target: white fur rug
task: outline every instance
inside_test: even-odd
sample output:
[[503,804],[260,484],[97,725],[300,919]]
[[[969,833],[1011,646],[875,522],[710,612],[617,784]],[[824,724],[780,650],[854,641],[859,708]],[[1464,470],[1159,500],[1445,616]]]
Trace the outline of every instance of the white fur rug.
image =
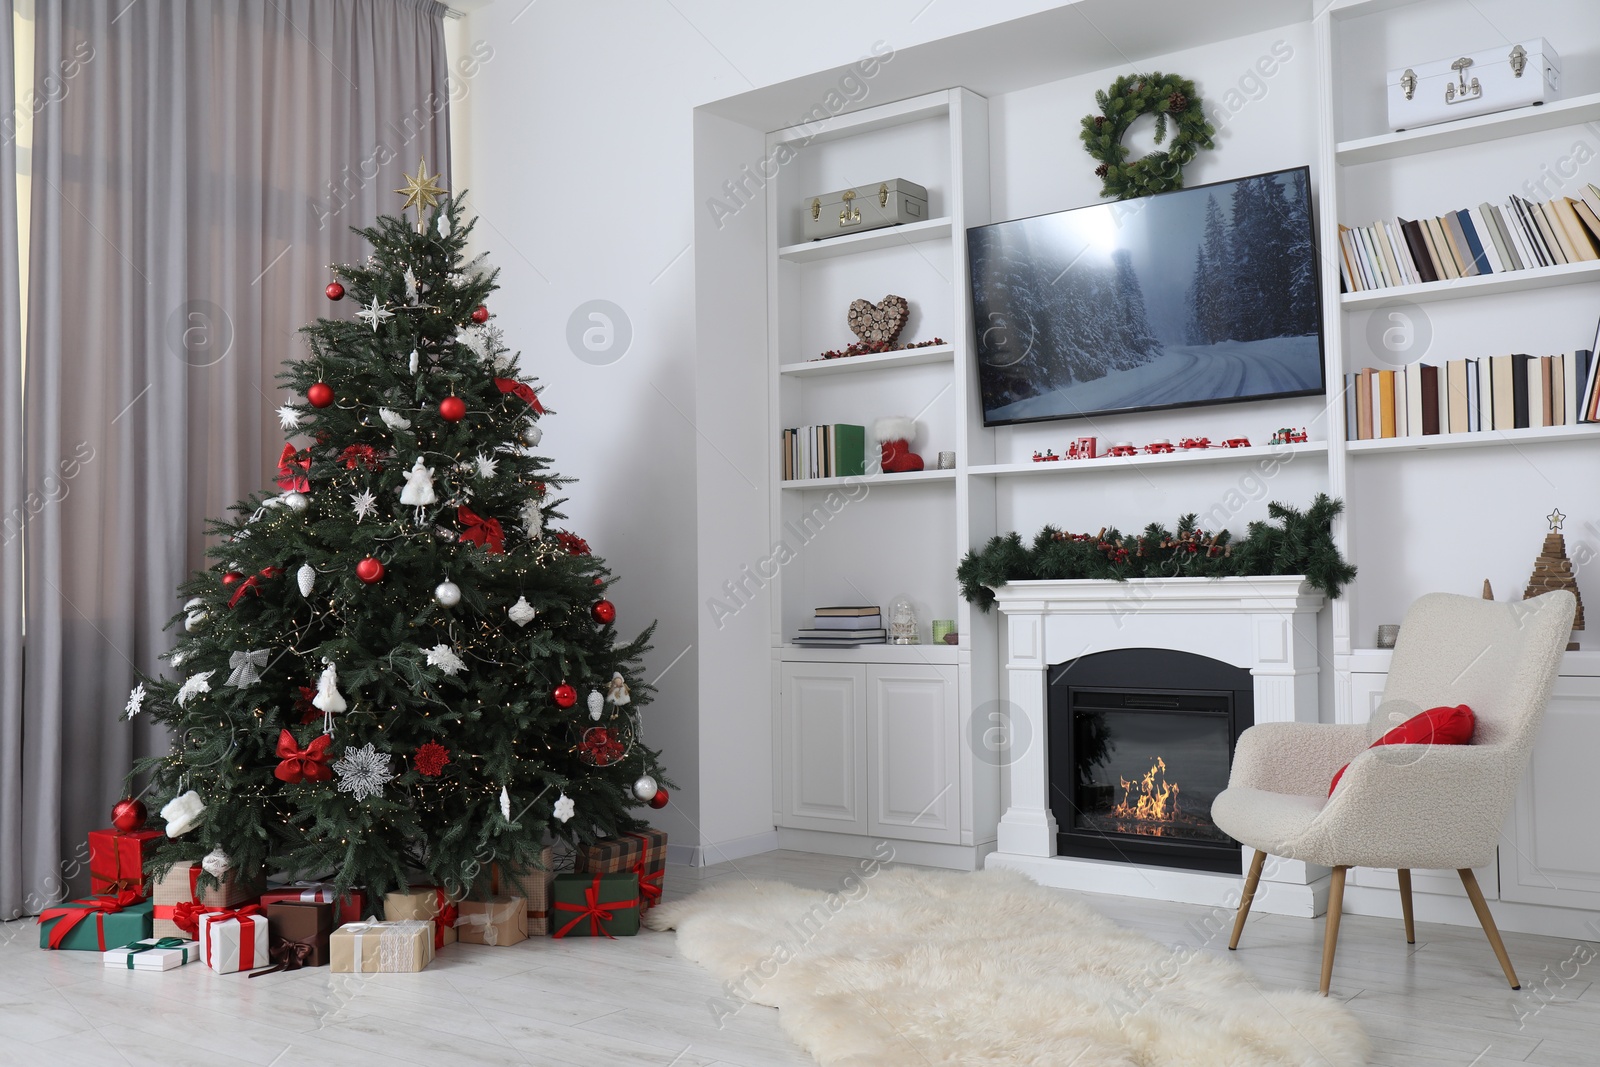
[[1348,1009],[1310,992],[1260,990],[1240,965],[1208,953],[1166,946],[1120,927],[1063,893],[1038,886],[1019,873],[997,869],[970,874],[882,868],[869,860],[830,894],[773,882],[735,881],[653,909],[644,920],[654,930],[676,929],[680,951],[722,980],[724,994],[709,1005],[720,1021],[752,1003],[777,1007],[782,1028],[825,1067],[1023,1065],[1070,1067],[1357,1067],[1367,1062],[1368,1040]]

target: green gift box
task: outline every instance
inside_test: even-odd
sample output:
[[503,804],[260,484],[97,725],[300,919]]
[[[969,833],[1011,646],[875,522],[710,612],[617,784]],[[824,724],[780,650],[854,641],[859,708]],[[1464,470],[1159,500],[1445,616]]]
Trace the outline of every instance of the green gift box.
[[153,904],[147,900],[134,902],[125,894],[120,897],[108,895],[84,898],[48,907],[39,916],[40,948],[95,951],[101,952],[152,937]]
[[553,937],[578,936],[604,936],[610,938],[637,934],[642,903],[638,875],[632,872],[608,873],[559,874],[552,880],[551,928]]

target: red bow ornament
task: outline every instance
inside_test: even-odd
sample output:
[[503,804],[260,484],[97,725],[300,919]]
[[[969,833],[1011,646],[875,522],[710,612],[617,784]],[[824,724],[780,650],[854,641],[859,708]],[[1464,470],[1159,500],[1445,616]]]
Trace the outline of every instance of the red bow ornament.
[[294,737],[288,730],[283,729],[277,742],[276,753],[280,761],[273,775],[280,780],[291,784],[306,781],[330,781],[334,774],[327,763],[332,738],[327,734],[320,735],[303,748],[298,747]]
[[309,449],[302,453],[298,453],[291,444],[285,444],[278,466],[278,477],[277,484],[282,491],[306,493],[310,491],[310,483],[307,474],[311,461]]
[[240,582],[229,602],[229,608],[235,607],[247,591],[254,591],[259,597],[260,593],[259,587],[261,578],[275,578],[282,574],[282,569],[270,566],[265,568],[257,575],[253,575]]
[[504,549],[504,533],[501,525],[496,519],[479,517],[466,506],[459,506],[457,517],[465,528],[459,539],[463,543],[473,543],[483,546],[488,554],[501,554]]
[[376,472],[382,469],[378,454],[373,446],[365,444],[354,444],[346,447],[340,455],[340,459],[348,470],[355,470],[362,466],[369,471]]
[[544,415],[545,411],[536,392],[529,385],[505,378],[495,378],[493,382],[502,394],[515,395],[527,402],[537,414]]

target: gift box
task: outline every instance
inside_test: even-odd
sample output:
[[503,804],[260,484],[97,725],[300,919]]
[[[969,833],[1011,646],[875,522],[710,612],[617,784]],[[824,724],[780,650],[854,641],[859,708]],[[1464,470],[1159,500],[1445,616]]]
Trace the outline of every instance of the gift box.
[[637,876],[630,872],[557,874],[552,883],[553,936],[558,938],[568,936],[631,936],[638,932],[642,902]]
[[456,923],[460,943],[499,946],[508,946],[525,940],[527,936],[527,905],[523,897],[497,894],[483,900],[466,900],[459,903],[459,916]]
[[269,926],[267,918],[256,905],[247,905],[238,909],[201,913],[198,918],[199,939],[205,964],[219,973],[249,971],[264,965],[269,961]]
[[109,949],[103,953],[104,966],[108,968],[163,971],[177,968],[200,959],[199,942],[180,938],[156,938],[152,937],[133,942],[117,948]]
[[251,977],[283,970],[325,966],[329,963],[329,943],[331,935],[338,925],[336,907],[332,902],[276,901],[264,906],[269,933],[268,954],[272,965],[263,970],[252,973]]
[[164,831],[157,829],[143,829],[127,832],[109,828],[89,831],[87,837],[92,895],[114,895],[126,890],[134,890],[147,897],[149,887],[144,875],[144,864],[153,853],[157,844],[166,837]]
[[268,904],[285,901],[295,901],[333,903],[336,907],[335,913],[338,924],[360,922],[368,913],[366,892],[361,889],[351,889],[341,897],[333,883],[297,882],[289,885],[270,886],[260,893],[260,902],[264,908]]
[[545,935],[549,933],[550,884],[555,872],[553,868],[553,849],[545,845],[540,856],[540,868],[530,868],[522,870],[507,868],[503,875],[504,886],[496,885],[497,891],[502,888],[509,895],[521,896],[526,901],[527,931],[528,935]]
[[384,896],[384,915],[386,920],[425,920],[434,923],[434,951],[457,941],[458,907],[441,886],[423,885],[404,891],[391,891]]
[[158,937],[198,937],[198,917],[202,912],[226,910],[256,901],[260,890],[257,883],[240,879],[235,871],[228,871],[220,884],[200,889],[198,883],[203,871],[199,862],[176,864],[151,886],[151,901],[155,904],[153,934]]
[[432,924],[425,920],[378,921],[345,924],[334,931],[330,939],[330,962],[332,971],[338,973],[400,973],[421,971],[434,958]]
[[140,900],[137,892],[130,890],[120,894],[88,897],[44,908],[39,917],[40,948],[106,952],[108,948],[141,940],[151,936],[153,904],[146,900]]
[[667,833],[661,830],[647,829],[643,831],[632,832],[579,847],[575,867],[577,873],[604,874],[630,872],[637,875],[642,899],[646,908],[653,907],[661,898],[666,860]]

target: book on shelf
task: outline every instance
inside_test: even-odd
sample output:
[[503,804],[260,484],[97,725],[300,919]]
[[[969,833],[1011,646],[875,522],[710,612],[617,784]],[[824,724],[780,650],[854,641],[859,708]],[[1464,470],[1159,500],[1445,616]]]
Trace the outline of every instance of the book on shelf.
[[841,617],[859,617],[873,615],[882,616],[881,608],[876,605],[846,605],[842,606],[829,606],[814,608],[814,616],[819,618],[828,616]]
[[1600,422],[1600,369],[1590,350],[1584,349],[1540,357],[1519,353],[1447,361],[1441,366],[1417,362],[1396,370],[1370,368],[1345,374],[1347,440],[1366,440],[1575,425],[1585,422]]
[[882,616],[876,613],[871,615],[853,616],[830,616],[820,615],[814,616],[813,629],[835,631],[868,630],[882,627]]
[[858,476],[865,474],[865,430],[863,426],[848,424],[824,424],[785,429],[782,434],[784,480],[810,479]]
[[883,627],[854,630],[836,630],[809,628],[801,628],[796,631],[796,640],[844,643],[859,643],[886,638],[887,632]]

